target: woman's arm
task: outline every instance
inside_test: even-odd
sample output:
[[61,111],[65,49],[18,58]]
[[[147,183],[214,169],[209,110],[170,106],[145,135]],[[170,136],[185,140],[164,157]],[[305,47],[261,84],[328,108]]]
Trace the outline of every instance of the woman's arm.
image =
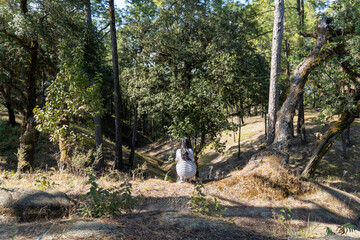
[[179,148],[177,151],[176,149],[176,155],[175,160],[177,163],[180,159],[179,155],[180,153]]

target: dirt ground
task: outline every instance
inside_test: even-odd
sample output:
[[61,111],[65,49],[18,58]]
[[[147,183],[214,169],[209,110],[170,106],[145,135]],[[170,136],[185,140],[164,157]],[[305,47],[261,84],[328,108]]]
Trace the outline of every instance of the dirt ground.
[[[209,147],[205,151],[200,160],[200,175],[205,187],[204,192],[207,198],[216,198],[227,209],[224,217],[209,217],[192,213],[189,208],[189,201],[196,190],[193,183],[180,184],[164,180],[164,174],[146,180],[143,175],[137,178],[123,176],[114,177],[115,173],[109,173],[98,180],[101,187],[119,186],[119,179],[124,180],[124,177],[132,183],[132,195],[139,197],[138,207],[132,213],[98,219],[83,218],[74,213],[65,219],[61,219],[26,223],[8,222],[0,217],[0,239],[305,239],[360,239],[360,234],[358,230],[341,235],[338,227],[346,223],[351,223],[360,228],[360,154],[360,120],[355,121],[351,129],[351,145],[344,156],[341,141],[337,141],[321,162],[315,178],[312,182],[317,189],[306,194],[277,199],[273,195],[261,193],[247,196],[238,194],[243,190],[240,183],[244,168],[253,154],[264,148],[264,123],[262,117],[246,118],[242,130],[240,160],[237,155],[237,134],[230,132],[223,134],[222,140],[227,140],[225,154],[218,154]],[[295,148],[286,167],[295,176],[301,172],[320,133],[324,132],[330,124],[321,127],[319,122],[311,120],[317,116],[317,111],[306,111],[306,130],[309,143]],[[139,150],[139,154],[146,155],[163,174],[174,170],[174,163],[170,160],[178,146],[177,141],[162,141]],[[54,183],[53,188],[66,193],[75,199],[89,190],[89,185],[82,175],[60,175],[55,172],[43,172],[49,183]],[[38,189],[35,183],[38,175],[24,176],[20,180],[3,171],[1,177],[0,186],[6,188],[22,187]],[[337,235],[327,236],[327,229],[331,229]],[[286,211],[286,221],[280,218]],[[254,184],[254,192],[258,188]]]

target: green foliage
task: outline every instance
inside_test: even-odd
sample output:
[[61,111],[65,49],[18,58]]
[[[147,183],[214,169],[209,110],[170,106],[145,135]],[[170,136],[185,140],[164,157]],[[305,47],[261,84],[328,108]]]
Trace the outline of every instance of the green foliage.
[[39,170],[36,175],[35,181],[34,185],[41,191],[51,189],[56,185],[55,182],[51,182],[50,179],[50,177],[54,174],[50,172],[51,173],[42,174],[42,172],[43,171]]
[[[230,124],[224,110],[225,106],[240,102],[252,104],[261,100],[267,88],[267,82],[257,76],[267,74],[267,64],[263,57],[255,52],[255,47],[247,40],[248,36],[256,32],[257,26],[245,9],[240,4],[215,1],[177,1],[169,0],[157,2],[143,0],[134,2],[127,10],[124,21],[133,23],[123,27],[120,33],[120,49],[124,68],[121,74],[124,82],[128,82],[126,96],[139,105],[139,112],[150,114],[161,112],[169,119],[168,133],[177,138],[184,136],[195,138],[201,135],[206,136],[206,141],[201,147],[219,139],[219,133],[226,129],[233,129],[234,125]],[[214,146],[222,147],[219,143]]]
[[147,162],[145,162],[141,165],[138,164],[136,168],[132,170],[131,171],[131,175],[133,180],[138,179],[143,180],[145,178],[145,174],[148,169]]
[[338,226],[337,230],[339,234],[343,235],[347,233],[348,232],[352,232],[358,229],[357,228],[355,225],[354,225],[350,223],[345,223],[345,224]]
[[81,175],[79,174],[85,173],[85,169],[87,165],[88,167],[94,160],[96,156],[96,154],[93,149],[86,150],[82,149],[76,147],[73,152],[72,155],[71,162],[72,172]]
[[80,205],[79,210],[83,216],[88,217],[99,217],[109,215],[117,215],[121,214],[125,211],[131,211],[135,206],[136,200],[131,194],[131,185],[129,182],[125,182],[120,185],[120,187],[113,187],[109,189],[100,188],[96,181],[96,178],[93,174],[89,173],[89,182],[91,186],[89,192],[81,196],[82,199]]
[[278,217],[278,219],[287,230],[289,235],[293,237],[296,236],[296,232],[292,225],[291,221],[292,221],[291,209],[288,203],[287,206],[281,209],[280,210],[281,214]]
[[44,108],[39,108],[34,109],[36,120],[38,124],[37,129],[42,132],[46,132],[50,134],[50,140],[56,144],[59,140],[69,142],[75,142],[79,135],[70,130],[70,123],[74,121],[74,118],[88,118],[99,114],[101,106],[100,84],[101,80],[100,75],[91,80],[84,71],[83,48],[78,46],[74,48],[66,44],[62,44],[60,54],[61,65],[60,66],[60,71],[54,81],[47,89],[47,94],[46,103]]
[[204,215],[220,217],[224,217],[226,212],[227,208],[221,205],[217,198],[212,199],[206,198],[206,196],[203,192],[204,186],[201,182],[197,182],[195,185],[195,189],[192,195],[190,202],[190,208],[193,212]]
[[335,233],[328,227],[326,227],[326,230],[327,236],[335,235]]

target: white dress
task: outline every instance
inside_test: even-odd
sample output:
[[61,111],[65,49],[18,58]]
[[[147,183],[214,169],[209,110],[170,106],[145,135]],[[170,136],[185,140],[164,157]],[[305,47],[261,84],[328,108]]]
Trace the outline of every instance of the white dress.
[[181,155],[181,151],[179,148],[176,152],[177,165],[176,166],[177,173],[180,177],[182,179],[188,179],[194,177],[196,173],[196,168],[195,168],[193,156],[194,154],[192,149],[189,149],[189,156],[191,160],[190,161],[186,161],[182,159]]

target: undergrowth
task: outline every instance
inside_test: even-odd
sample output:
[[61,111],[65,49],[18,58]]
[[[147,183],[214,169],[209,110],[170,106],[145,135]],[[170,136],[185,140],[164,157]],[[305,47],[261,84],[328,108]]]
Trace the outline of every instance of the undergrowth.
[[135,208],[136,200],[131,194],[131,190],[132,186],[129,182],[124,182],[118,187],[114,187],[107,189],[101,188],[96,181],[96,177],[94,176],[92,172],[89,172],[89,183],[91,184],[90,191],[84,195],[81,195],[81,200],[79,210],[82,215],[86,217],[99,217],[109,215],[119,215],[126,211],[131,211]]
[[200,214],[209,216],[224,217],[226,211],[228,209],[221,205],[217,198],[212,199],[208,198],[206,198],[206,196],[203,192],[204,186],[202,182],[197,182],[195,185],[195,189],[192,195],[190,202],[190,209],[194,212]]
[[16,155],[17,149],[19,145],[19,140],[20,128],[17,126],[13,127],[2,121],[0,121],[0,151],[1,155],[7,158],[9,163],[9,160],[16,160]]

